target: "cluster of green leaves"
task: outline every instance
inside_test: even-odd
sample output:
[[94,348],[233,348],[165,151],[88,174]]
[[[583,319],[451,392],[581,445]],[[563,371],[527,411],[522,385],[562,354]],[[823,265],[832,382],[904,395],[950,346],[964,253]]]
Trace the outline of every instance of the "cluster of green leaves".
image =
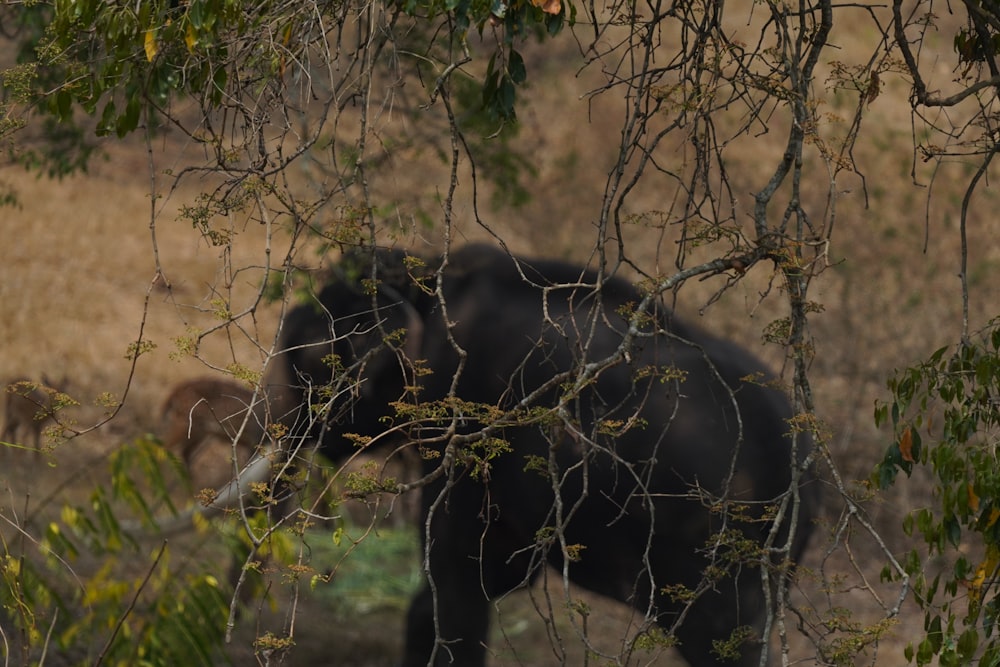
[[953,41],[954,48],[959,57],[959,62],[968,64],[985,63],[995,60],[1000,51],[1000,34],[995,27],[1000,21],[1000,13],[995,3],[978,0],[966,0],[965,4],[970,6],[970,19],[968,25],[958,30]]
[[[144,116],[155,124],[155,114],[144,113],[155,107],[164,108],[178,94],[189,94],[217,106],[221,101],[229,75],[230,37],[248,29],[247,24],[259,19],[237,0],[200,0],[193,2],[170,0],[130,3],[109,3],[98,0],[58,0],[52,3],[21,3],[5,9],[4,23],[18,39],[18,64],[1,72],[7,97],[2,111],[18,122],[0,127],[0,136],[7,138],[28,125],[17,107],[36,111],[40,117],[41,142],[19,142],[13,149],[19,162],[57,177],[85,169],[96,152],[93,134],[124,136],[137,128]],[[243,68],[258,67],[267,50],[259,49],[243,59]],[[82,120],[74,114],[78,109],[94,120]]]
[[[216,105],[220,102],[226,87],[233,35],[245,34],[261,18],[244,3],[233,0],[197,0],[185,4],[168,0],[136,3],[108,3],[97,0],[58,0],[53,6],[51,21],[38,50],[42,81],[62,81],[44,101],[47,110],[62,121],[69,121],[77,105],[90,115],[99,117],[97,134],[126,135],[138,127],[143,106],[149,103],[163,108],[177,93],[187,93],[206,98]],[[254,60],[243,67],[266,65],[274,69],[274,61]],[[267,58],[267,48],[256,51],[258,58]]]
[[441,14],[450,15],[454,25],[453,34],[463,39],[467,31],[475,27],[481,35],[487,26],[493,26],[502,37],[502,48],[491,56],[482,88],[483,108],[493,117],[512,121],[516,116],[516,89],[527,80],[527,72],[522,56],[513,46],[516,41],[530,35],[555,35],[576,16],[573,5],[564,6],[559,0],[459,0],[403,0],[402,9],[411,16],[435,16]]
[[489,480],[491,462],[500,456],[506,454],[510,454],[514,451],[509,442],[501,438],[487,437],[473,442],[459,453],[459,461],[469,468],[471,477],[485,482]]
[[496,25],[503,24],[504,49],[494,54],[489,61],[483,87],[483,108],[492,116],[506,120],[513,120],[516,116],[516,90],[527,81],[527,69],[520,53],[514,48],[515,40],[531,34],[555,36],[568,21],[571,25],[576,12],[570,4],[568,18],[566,8],[559,1],[516,0],[509,5],[501,1],[488,0],[492,10],[487,20]]
[[[57,518],[46,519],[37,540],[18,539],[0,542],[0,602],[6,639],[13,638],[12,655],[20,654],[22,664],[32,664],[46,653],[59,655],[72,665],[213,665],[220,659],[229,607],[227,586],[211,573],[193,569],[186,558],[174,565],[166,543],[149,548],[134,541],[123,530],[120,520],[122,495],[129,497],[130,504],[150,512],[155,502],[139,490],[152,487],[162,499],[168,496],[161,471],[162,450],[152,441],[140,440],[122,449],[113,462],[114,487],[111,495],[99,487],[92,492],[85,507],[64,505]],[[28,525],[22,535],[36,532]]]
[[[257,154],[258,123],[267,123],[268,114],[283,105],[302,103],[288,98],[298,88],[287,84],[303,74],[311,77],[317,53],[328,53],[325,42],[362,10],[337,2],[310,0],[265,1],[250,5],[232,0],[157,0],[135,3],[108,3],[97,0],[59,0],[51,4],[30,4],[9,8],[3,18],[20,24],[21,62],[2,73],[4,85],[20,107],[33,110],[42,141],[12,144],[20,163],[58,177],[85,169],[96,152],[95,136],[124,137],[141,126],[155,129],[169,117],[184,126],[175,113],[177,99],[193,100],[205,120],[222,110],[228,119],[254,117],[244,135],[221,132],[217,122],[193,122],[190,132],[212,148],[212,158],[221,169],[265,157]],[[515,149],[517,95],[528,79],[528,68],[516,45],[528,37],[544,38],[559,31],[574,14],[573,6],[556,0],[520,0],[509,4],[492,0],[410,0],[387,7],[387,13],[407,13],[413,28],[405,39],[424,42],[411,49],[434,64],[432,98],[445,86],[457,103],[456,123],[475,148],[478,172],[494,184],[494,206],[522,205],[532,197],[525,181],[535,176],[533,162]],[[488,30],[499,38],[485,68],[463,65],[459,76],[452,55],[463,48],[468,30]],[[217,201],[209,198],[183,212],[214,245],[230,243],[228,235],[210,222],[241,202]],[[367,209],[357,209],[358,215],[343,215],[325,226],[333,243],[358,243],[360,224],[369,218]],[[7,114],[18,123],[0,127],[0,137],[12,137],[28,123],[17,114]],[[318,16],[330,33],[316,31]],[[244,187],[226,191],[249,196]],[[340,147],[349,156],[352,146]]]
[[[508,3],[503,0],[403,0],[402,9],[409,15],[434,17],[438,15],[447,14],[454,18],[456,34],[463,34],[473,27],[482,32],[487,25],[502,26],[509,36],[521,36],[537,30],[544,30],[551,34],[558,32],[563,25],[566,13],[560,3],[556,3],[533,0],[514,0]],[[570,15],[574,13],[571,6]]]
[[[1000,578],[1000,467],[997,462],[1000,428],[1000,321],[993,321],[980,341],[967,341],[955,348],[940,348],[924,362],[899,373],[887,383],[893,398],[876,406],[876,424],[890,423],[895,437],[874,473],[874,481],[882,490],[894,484],[900,471],[909,476],[917,465],[927,468],[933,477],[935,505],[912,511],[903,522],[905,532],[923,538],[926,554],[913,548],[902,563],[911,580],[915,596],[925,613],[925,637],[906,651],[907,658],[925,666],[936,658],[942,666],[969,664],[975,659],[987,665],[1000,664]],[[926,571],[941,557],[952,566],[938,573]],[[882,576],[889,578],[896,576],[887,567]]]
[[[534,180],[538,171],[529,156],[515,149],[513,143],[518,136],[520,125],[507,122],[515,117],[516,96],[515,88],[526,81],[527,72],[520,54],[511,48],[509,58],[515,61],[513,74],[497,62],[505,57],[502,53],[495,53],[490,59],[484,84],[460,76],[453,80],[453,94],[460,108],[472,110],[459,118],[459,128],[467,135],[473,137],[478,169],[481,174],[496,185],[491,203],[495,209],[501,210],[509,206],[519,207],[531,200],[532,192],[525,179]],[[502,125],[497,129],[498,120]]]
[[[58,0],[50,7],[26,6],[23,22],[35,27],[25,38],[25,54],[35,53],[33,67],[23,86],[34,90],[39,107],[68,127],[77,108],[98,119],[97,134],[123,136],[135,130],[148,106],[164,110],[175,96],[190,95],[212,109],[222,104],[231,80],[263,86],[283,80],[287,68],[317,35],[311,23],[317,11],[329,13],[332,26],[340,22],[344,7],[339,3],[293,2],[242,3],[237,0],[157,0],[134,3],[108,3],[101,0]],[[509,5],[495,0],[405,0],[400,9],[415,18],[449,15],[455,27],[451,35],[461,39],[473,25],[481,32],[486,25],[501,26],[506,48],[491,59],[483,89],[483,105],[498,117],[514,118],[515,88],[527,79],[523,59],[511,46],[515,39],[532,33],[554,34],[562,28],[567,16],[564,6],[520,0]]]
[[381,493],[395,493],[398,484],[395,478],[391,477],[384,478],[380,475],[382,464],[377,461],[369,461],[363,465],[359,471],[348,471],[345,483],[345,497],[363,499]]

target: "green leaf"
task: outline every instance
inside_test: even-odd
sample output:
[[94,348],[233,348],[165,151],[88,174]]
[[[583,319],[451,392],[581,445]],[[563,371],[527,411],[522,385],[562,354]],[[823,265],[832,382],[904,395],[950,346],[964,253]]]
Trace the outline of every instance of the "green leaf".
[[526,68],[522,57],[517,51],[512,49],[509,56],[508,69],[511,80],[516,84],[523,84],[527,77]]
[[975,654],[979,644],[979,639],[978,632],[973,628],[967,628],[960,636],[957,645],[958,655],[961,661],[967,663],[972,659]]
[[125,111],[118,118],[116,124],[116,133],[119,138],[123,138],[138,127],[141,109],[140,102],[138,95],[133,93],[127,100]]
[[940,615],[935,615],[924,621],[930,620],[924,625],[927,632],[927,638],[930,642],[934,654],[940,652],[942,645],[943,638],[942,627],[942,623]]
[[509,77],[504,77],[501,83],[498,96],[498,109],[502,118],[511,119],[515,118],[515,110],[516,92],[514,84]]
[[913,514],[909,512],[903,519],[902,526],[904,534],[908,536],[912,536],[913,529],[914,525],[914,521]]
[[225,68],[220,67],[216,67],[213,72],[211,98],[214,104],[220,104],[228,81],[228,74]]
[[57,93],[55,99],[55,110],[60,120],[65,121],[69,120],[72,116],[72,110],[73,96],[68,90],[64,88]]
[[96,129],[98,136],[108,136],[113,130],[116,111],[114,100],[110,99],[105,105]]
[[879,401],[876,404],[874,412],[874,420],[876,427],[881,427],[885,422],[888,416],[888,407]]
[[953,514],[944,520],[945,533],[950,543],[956,548],[960,546],[962,532],[961,527],[957,519]]
[[937,652],[934,648],[929,638],[925,638],[918,646],[916,654],[916,661],[917,665],[926,665],[930,663]]
[[892,486],[897,476],[897,468],[890,464],[884,462],[877,467],[877,482],[880,490],[885,490]]
[[495,65],[496,53],[489,60],[482,90],[483,107],[486,109],[491,109],[495,98],[499,80],[499,73],[494,68]]

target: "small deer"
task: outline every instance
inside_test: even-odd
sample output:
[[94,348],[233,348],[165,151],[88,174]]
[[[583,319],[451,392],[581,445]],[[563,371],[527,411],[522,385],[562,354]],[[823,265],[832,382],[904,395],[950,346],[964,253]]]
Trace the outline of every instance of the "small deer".
[[37,459],[42,453],[41,441],[42,431],[47,422],[54,421],[56,412],[63,405],[67,405],[71,402],[61,391],[65,381],[57,385],[43,375],[41,383],[24,378],[13,380],[4,386],[4,426],[0,434],[0,440],[7,445],[24,446],[29,437]]
[[162,406],[160,435],[165,448],[182,460],[197,488],[217,485],[232,478],[232,448],[235,441],[238,464],[244,465],[267,437],[263,422],[258,417],[264,410],[251,405],[254,392],[245,386],[229,380],[205,377],[184,381],[174,387]]

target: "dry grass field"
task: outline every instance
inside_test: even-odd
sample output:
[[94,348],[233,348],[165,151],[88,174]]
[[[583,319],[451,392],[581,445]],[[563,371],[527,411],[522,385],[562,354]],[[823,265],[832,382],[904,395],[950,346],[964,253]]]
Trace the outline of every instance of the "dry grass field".
[[[226,250],[212,245],[178,215],[200,191],[192,181],[171,192],[162,173],[181,144],[170,140],[153,171],[163,197],[151,201],[149,158],[141,140],[105,143],[103,156],[88,172],[53,182],[16,168],[2,169],[0,179],[16,188],[21,204],[0,211],[0,378],[64,378],[81,406],[62,413],[82,429],[103,422],[104,409],[97,400],[105,391],[126,399],[119,415],[97,428],[57,446],[38,464],[24,452],[0,450],[0,481],[4,507],[47,501],[54,512],[62,497],[80,498],[92,484],[107,481],[106,455],[155,427],[160,405],[173,383],[237,364],[259,369],[278,321],[278,306],[262,303],[240,325],[217,331],[203,339],[198,358],[177,354],[175,339],[213,327],[220,294],[234,311],[256,304],[263,272],[264,229],[232,219],[235,242]],[[811,369],[817,405],[831,431],[831,453],[846,480],[864,480],[880,457],[889,437],[873,427],[873,402],[883,397],[886,376],[956,338],[960,330],[957,215],[969,166],[951,162],[932,175],[919,163],[915,182],[905,80],[887,79],[883,94],[870,105],[854,156],[860,175],[840,178],[836,229],[828,251],[829,267],[814,283],[812,298],[825,306],[812,320],[815,354]],[[531,201],[518,209],[490,210],[484,193],[480,215],[513,251],[588,260],[593,224],[617,138],[613,103],[581,99],[589,84],[574,68],[540,49],[528,54],[533,65],[518,145],[530,154],[538,171],[530,180]],[[392,606],[351,618],[332,616],[323,597],[303,594],[291,664],[390,665],[401,642],[402,610]],[[770,279],[761,268],[708,306],[718,283],[693,283],[681,291],[676,308],[705,328],[737,340],[782,369],[782,350],[761,343],[764,327],[783,312],[779,295],[760,301]],[[986,189],[973,202],[970,267],[974,327],[982,325],[1000,305],[1000,196]],[[506,637],[519,649],[498,655],[494,664],[552,665],[545,632],[533,610],[537,590],[504,603]],[[780,131],[771,136],[741,138],[730,150],[727,168],[747,211],[764,177],[759,167],[781,152]],[[907,547],[898,519],[927,499],[927,489],[907,481],[866,507],[890,546],[897,552]],[[818,530],[805,566],[849,570],[853,560],[874,583],[883,562],[872,544],[860,536],[852,551],[826,552],[830,544]],[[892,639],[857,659],[859,664],[904,665],[900,648],[922,621],[909,604]],[[628,241],[646,266],[670,267],[670,244],[659,231],[636,227]],[[837,599],[866,621],[882,614],[871,595],[855,589]],[[401,170],[387,187],[426,198],[420,169]],[[231,649],[235,664],[252,664],[249,644],[257,627],[243,624]],[[610,607],[602,640],[613,641],[629,623],[627,610]],[[632,198],[633,214],[665,206],[649,189]],[[424,252],[434,247],[436,231],[416,231],[404,243]],[[140,334],[156,346],[132,365],[127,352]],[[839,130],[834,117],[856,101],[830,94],[831,133]],[[824,207],[827,183],[816,183],[804,205],[817,211]],[[468,222],[459,225],[460,241],[487,238],[486,231]],[[269,622],[281,624],[284,608],[261,610]],[[271,258],[280,261],[286,239],[277,234]],[[837,498],[827,498],[827,520],[842,510]],[[158,261],[171,289],[156,281]],[[299,255],[300,261],[321,264],[321,258]],[[650,664],[668,664],[669,656],[651,658]],[[471,203],[458,212],[471,221]],[[802,587],[817,592],[807,576]],[[337,663],[331,651],[350,660]]]

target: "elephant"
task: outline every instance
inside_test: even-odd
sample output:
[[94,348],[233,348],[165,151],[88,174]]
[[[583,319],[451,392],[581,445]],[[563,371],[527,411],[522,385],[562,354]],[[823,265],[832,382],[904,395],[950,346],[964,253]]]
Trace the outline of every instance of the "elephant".
[[[819,483],[811,465],[813,444],[805,429],[794,428],[794,410],[772,373],[746,349],[690,325],[629,282],[565,262],[515,256],[487,244],[469,244],[440,257],[418,258],[393,249],[344,256],[314,299],[292,308],[282,320],[278,349],[265,378],[269,412],[287,425],[289,442],[315,442],[327,457],[340,461],[361,448],[416,447],[422,459],[420,527],[427,579],[407,611],[403,665],[485,665],[492,600],[535,581],[547,565],[561,571],[575,584],[635,607],[650,627],[657,625],[671,634],[682,657],[692,666],[759,664],[771,590],[764,582],[788,576],[805,550],[819,505]],[[737,644],[739,657],[722,659],[717,641]]]

